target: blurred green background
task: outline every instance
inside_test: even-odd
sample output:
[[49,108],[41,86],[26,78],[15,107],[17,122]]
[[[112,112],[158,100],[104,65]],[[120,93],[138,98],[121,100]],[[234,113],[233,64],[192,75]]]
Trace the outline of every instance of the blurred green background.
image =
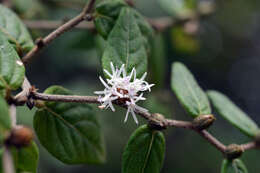
[[[170,68],[173,61],[180,61],[185,63],[195,76],[202,88],[219,90],[227,95],[260,125],[260,103],[260,82],[259,78],[260,70],[260,43],[259,39],[260,29],[260,1],[256,0],[215,0],[172,0],[174,5],[166,7],[159,2],[168,0],[135,0],[135,8],[145,16],[152,18],[171,16],[174,20],[189,14],[197,9],[198,5],[210,3],[216,7],[216,11],[211,15],[200,18],[169,28],[163,32],[156,32],[152,46],[149,62],[148,81],[156,84],[151,93],[147,93],[148,99],[142,105],[154,112],[162,113],[171,118],[183,120],[191,120],[185,113],[179,104],[170,88]],[[41,91],[52,85],[61,85],[81,95],[93,95],[94,91],[101,90],[102,86],[98,79],[98,75],[103,75],[100,60],[104,40],[93,31],[74,29],[56,40],[37,56],[27,68],[27,78]],[[176,129],[172,128],[165,131],[166,139],[166,156],[162,173],[184,173],[188,172],[199,173],[219,173],[222,160],[222,154],[195,133],[184,129]],[[125,110],[117,107],[117,112],[113,114],[110,110],[102,111],[97,110],[97,115],[101,119],[106,140],[107,156],[107,162],[103,165],[85,165],[73,166],[65,165],[51,156],[44,148],[40,146],[40,160],[39,173],[52,172],[90,172],[101,173],[106,172],[117,173],[121,172],[121,155],[128,138],[137,127],[131,117],[126,124],[123,123]],[[12,7],[24,20],[65,20],[78,14],[86,0],[12,0]],[[210,132],[225,144],[246,142],[250,140],[216,114],[217,122],[210,128]],[[259,157],[260,151],[247,151],[242,158],[251,173],[260,172]],[[31,126],[34,112],[24,107],[18,109],[18,116],[19,122]],[[51,30],[34,30],[30,30],[34,38],[47,35]]]

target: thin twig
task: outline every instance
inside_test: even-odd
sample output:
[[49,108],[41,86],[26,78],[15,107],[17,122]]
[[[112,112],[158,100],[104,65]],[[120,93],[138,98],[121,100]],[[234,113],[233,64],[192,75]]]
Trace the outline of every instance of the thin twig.
[[[223,144],[205,130],[200,131],[195,129],[192,123],[192,122],[181,121],[169,119],[160,119],[160,124],[165,128],[170,126],[175,127],[191,129],[197,132],[219,150],[223,153],[225,152],[225,145]],[[32,97],[37,100],[49,101],[68,102],[92,103],[101,103],[98,101],[98,97],[94,96],[85,96],[65,95],[57,95],[45,94],[36,92],[32,92]],[[139,115],[146,119],[150,121],[155,121],[156,124],[158,120],[155,116],[155,115],[148,112],[143,112],[138,110],[134,111]],[[115,102],[116,105],[126,108],[126,106]]]
[[11,121],[11,126],[14,127],[15,127],[17,122],[16,113],[16,105],[12,104],[11,104],[9,108],[10,115]]
[[257,146],[257,143],[253,141],[254,142],[250,142],[245,144],[241,144],[242,149],[245,151],[246,150],[255,149],[260,147],[258,144]]
[[2,162],[4,173],[15,173],[15,171],[13,161],[12,155],[9,148],[10,147],[4,146],[3,157]]
[[199,134],[214,146],[220,151],[223,153],[225,153],[226,147],[226,146],[219,141],[207,131],[205,130],[200,131],[196,130],[195,131]]
[[44,38],[43,39],[39,39],[33,49],[25,55],[22,59],[23,63],[26,64],[30,61],[35,54],[37,54],[40,50],[65,32],[73,28],[81,22],[88,19],[88,20],[92,18],[89,16],[88,15],[91,11],[94,6],[95,2],[95,0],[91,0],[88,5],[86,5],[80,14],[74,18],[70,20],[61,26],[59,27]]
[[[25,20],[23,21],[28,28],[33,29],[50,30],[56,29],[57,28],[63,24],[64,24],[64,21],[58,21],[42,20]],[[85,29],[92,30],[95,28],[93,23],[87,22],[81,22],[83,23],[79,23],[77,26],[73,27],[76,29],[85,30]]]

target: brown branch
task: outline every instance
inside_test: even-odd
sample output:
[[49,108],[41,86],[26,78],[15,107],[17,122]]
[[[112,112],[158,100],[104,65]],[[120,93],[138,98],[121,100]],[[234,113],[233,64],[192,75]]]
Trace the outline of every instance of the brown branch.
[[[33,29],[50,30],[52,30],[57,28],[63,24],[64,24],[64,21],[58,21],[42,20],[25,20],[23,21],[28,28]],[[93,30],[95,28],[93,23],[85,22],[81,22],[83,23],[80,23],[73,28],[78,29],[84,29]]]
[[[202,131],[198,130],[194,127],[192,122],[181,121],[169,119],[161,118],[157,119],[159,118],[155,115],[157,114],[152,114],[148,112],[144,112],[137,110],[135,110],[136,113],[156,125],[161,126],[161,128],[174,127],[185,128],[193,130],[197,132],[198,133],[210,143],[223,153],[225,152],[226,146],[219,141],[208,132],[206,130],[202,130]],[[37,100],[49,101],[68,102],[92,103],[101,103],[98,101],[98,97],[94,96],[84,96],[64,95],[54,95],[46,94],[35,92],[31,92],[33,98]],[[126,108],[126,106],[115,102],[113,103],[117,105]]]
[[245,143],[247,144],[242,144],[240,145],[244,151],[247,150],[253,149],[260,148],[260,144],[259,146],[256,142],[252,141],[254,142]]
[[92,10],[94,6],[95,2],[95,0],[91,0],[88,5],[86,5],[80,14],[74,18],[70,20],[61,26],[59,27],[44,38],[43,39],[39,39],[33,49],[25,55],[22,59],[23,63],[26,64],[31,60],[33,56],[39,52],[40,50],[65,32],[73,28],[81,22],[85,20],[92,20],[92,16],[88,15]]

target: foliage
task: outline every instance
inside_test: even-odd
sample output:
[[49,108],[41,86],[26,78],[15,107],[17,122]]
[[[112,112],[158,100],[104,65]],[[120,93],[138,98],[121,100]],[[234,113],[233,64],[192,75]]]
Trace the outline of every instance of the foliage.
[[[218,91],[210,90],[205,92],[201,84],[192,73],[187,66],[191,65],[181,58],[179,62],[167,59],[167,45],[170,41],[174,42],[173,46],[188,55],[201,51],[201,41],[193,38],[198,38],[202,27],[203,16],[213,9],[210,2],[191,0],[160,0],[159,5],[170,16],[168,21],[163,18],[159,20],[147,18],[140,9],[134,7],[132,1],[116,0],[90,0],[80,14],[59,27],[45,37],[38,39],[34,46],[32,36],[22,19],[36,19],[49,16],[45,13],[53,14],[52,18],[56,18],[62,9],[69,6],[74,8],[87,3],[82,0],[71,2],[70,0],[28,1],[15,0],[10,8],[0,4],[0,141],[1,145],[0,154],[1,165],[0,172],[9,173],[6,165],[12,165],[15,169],[10,172],[29,173],[36,173],[38,168],[39,152],[38,146],[43,147],[55,158],[65,164],[73,165],[84,164],[104,164],[113,153],[106,153],[105,138],[109,139],[113,135],[102,129],[105,127],[114,128],[113,125],[100,121],[99,114],[110,114],[102,110],[110,107],[114,112],[113,104],[127,109],[126,118],[128,114],[139,115],[145,118],[144,123],[133,132],[124,148],[121,161],[121,173],[158,173],[162,171],[165,155],[174,155],[174,153],[166,152],[167,129],[171,127],[184,128],[195,131],[225,156],[221,167],[221,173],[248,173],[247,168],[240,158],[244,151],[259,147],[260,130],[256,122],[237,106],[226,96]],[[86,49],[94,55],[101,57],[101,69],[98,60],[94,59],[81,60],[79,64],[84,67],[88,66],[89,74],[93,69],[95,76],[103,69],[106,80],[100,79],[105,87],[104,91],[94,92],[104,94],[106,98],[91,96],[78,96],[61,86],[49,86],[42,94],[25,78],[25,64],[43,48],[70,29],[85,27],[82,33],[75,37],[65,37],[65,41],[62,41],[62,51],[55,47],[54,56],[65,54],[72,51],[77,53],[76,57],[84,55]],[[215,122],[214,112],[250,138],[250,143],[225,145],[206,130]],[[21,106],[36,110],[33,116],[33,126],[37,138],[36,142],[30,139],[32,132],[28,129],[17,133],[16,110],[17,106]],[[144,81],[147,73],[149,80],[156,84],[157,94],[160,98],[165,97],[166,103],[161,103],[159,98],[154,95],[150,94],[144,104],[148,110],[135,104],[139,100],[146,100],[143,94],[144,90],[149,90],[154,85]],[[192,120],[188,121],[173,120],[169,115],[161,115],[181,112],[175,102],[179,103]],[[58,68],[66,64],[63,56],[55,62],[60,66],[54,69],[48,68],[42,78],[48,79],[54,77],[46,72],[49,71],[54,74]],[[87,79],[83,89],[92,90],[97,88],[97,84],[91,85],[91,79]],[[80,70],[70,66],[73,60],[66,63],[70,70],[66,74],[74,75],[74,71]],[[165,32],[169,27],[172,32],[172,36],[169,40],[165,39]],[[92,21],[94,25],[78,25],[85,20]],[[166,86],[170,84],[174,98],[166,90]],[[183,150],[183,158],[191,157],[187,151]],[[119,136],[114,136],[115,142],[123,143]],[[101,104],[97,109],[89,103]],[[195,151],[199,147],[191,142]],[[68,16],[74,14],[77,10],[70,12]],[[49,63],[41,63],[44,68]],[[118,114],[114,113],[111,118],[115,118]],[[165,70],[170,66],[172,72]],[[86,32],[85,28],[95,32]],[[200,162],[193,159],[191,163]],[[37,35],[42,32],[31,32]],[[20,119],[27,119],[22,115]],[[73,88],[77,83],[72,83]],[[170,81],[165,79],[169,76]]]

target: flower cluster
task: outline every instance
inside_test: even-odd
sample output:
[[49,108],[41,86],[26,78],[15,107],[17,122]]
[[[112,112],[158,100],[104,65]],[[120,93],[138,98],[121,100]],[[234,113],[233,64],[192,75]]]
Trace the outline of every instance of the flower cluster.
[[102,83],[105,87],[106,88],[102,91],[98,91],[94,92],[94,93],[99,95],[99,101],[103,104],[99,107],[102,108],[106,108],[110,107],[112,111],[116,111],[112,103],[116,102],[120,104],[126,105],[128,109],[127,110],[126,116],[124,122],[126,122],[128,118],[128,113],[129,115],[130,111],[136,123],[138,124],[138,121],[136,117],[135,112],[136,110],[144,112],[147,112],[147,110],[135,104],[141,100],[146,100],[143,96],[143,91],[151,91],[151,87],[155,84],[150,84],[144,80],[147,74],[148,73],[144,73],[142,77],[140,79],[136,78],[136,71],[134,67],[129,75],[126,74],[125,65],[123,64],[120,69],[114,67],[113,63],[111,61],[110,65],[111,65],[112,74],[110,73],[105,69],[104,68],[104,72],[108,75],[110,79],[106,79],[106,83],[100,76],[99,78]]

